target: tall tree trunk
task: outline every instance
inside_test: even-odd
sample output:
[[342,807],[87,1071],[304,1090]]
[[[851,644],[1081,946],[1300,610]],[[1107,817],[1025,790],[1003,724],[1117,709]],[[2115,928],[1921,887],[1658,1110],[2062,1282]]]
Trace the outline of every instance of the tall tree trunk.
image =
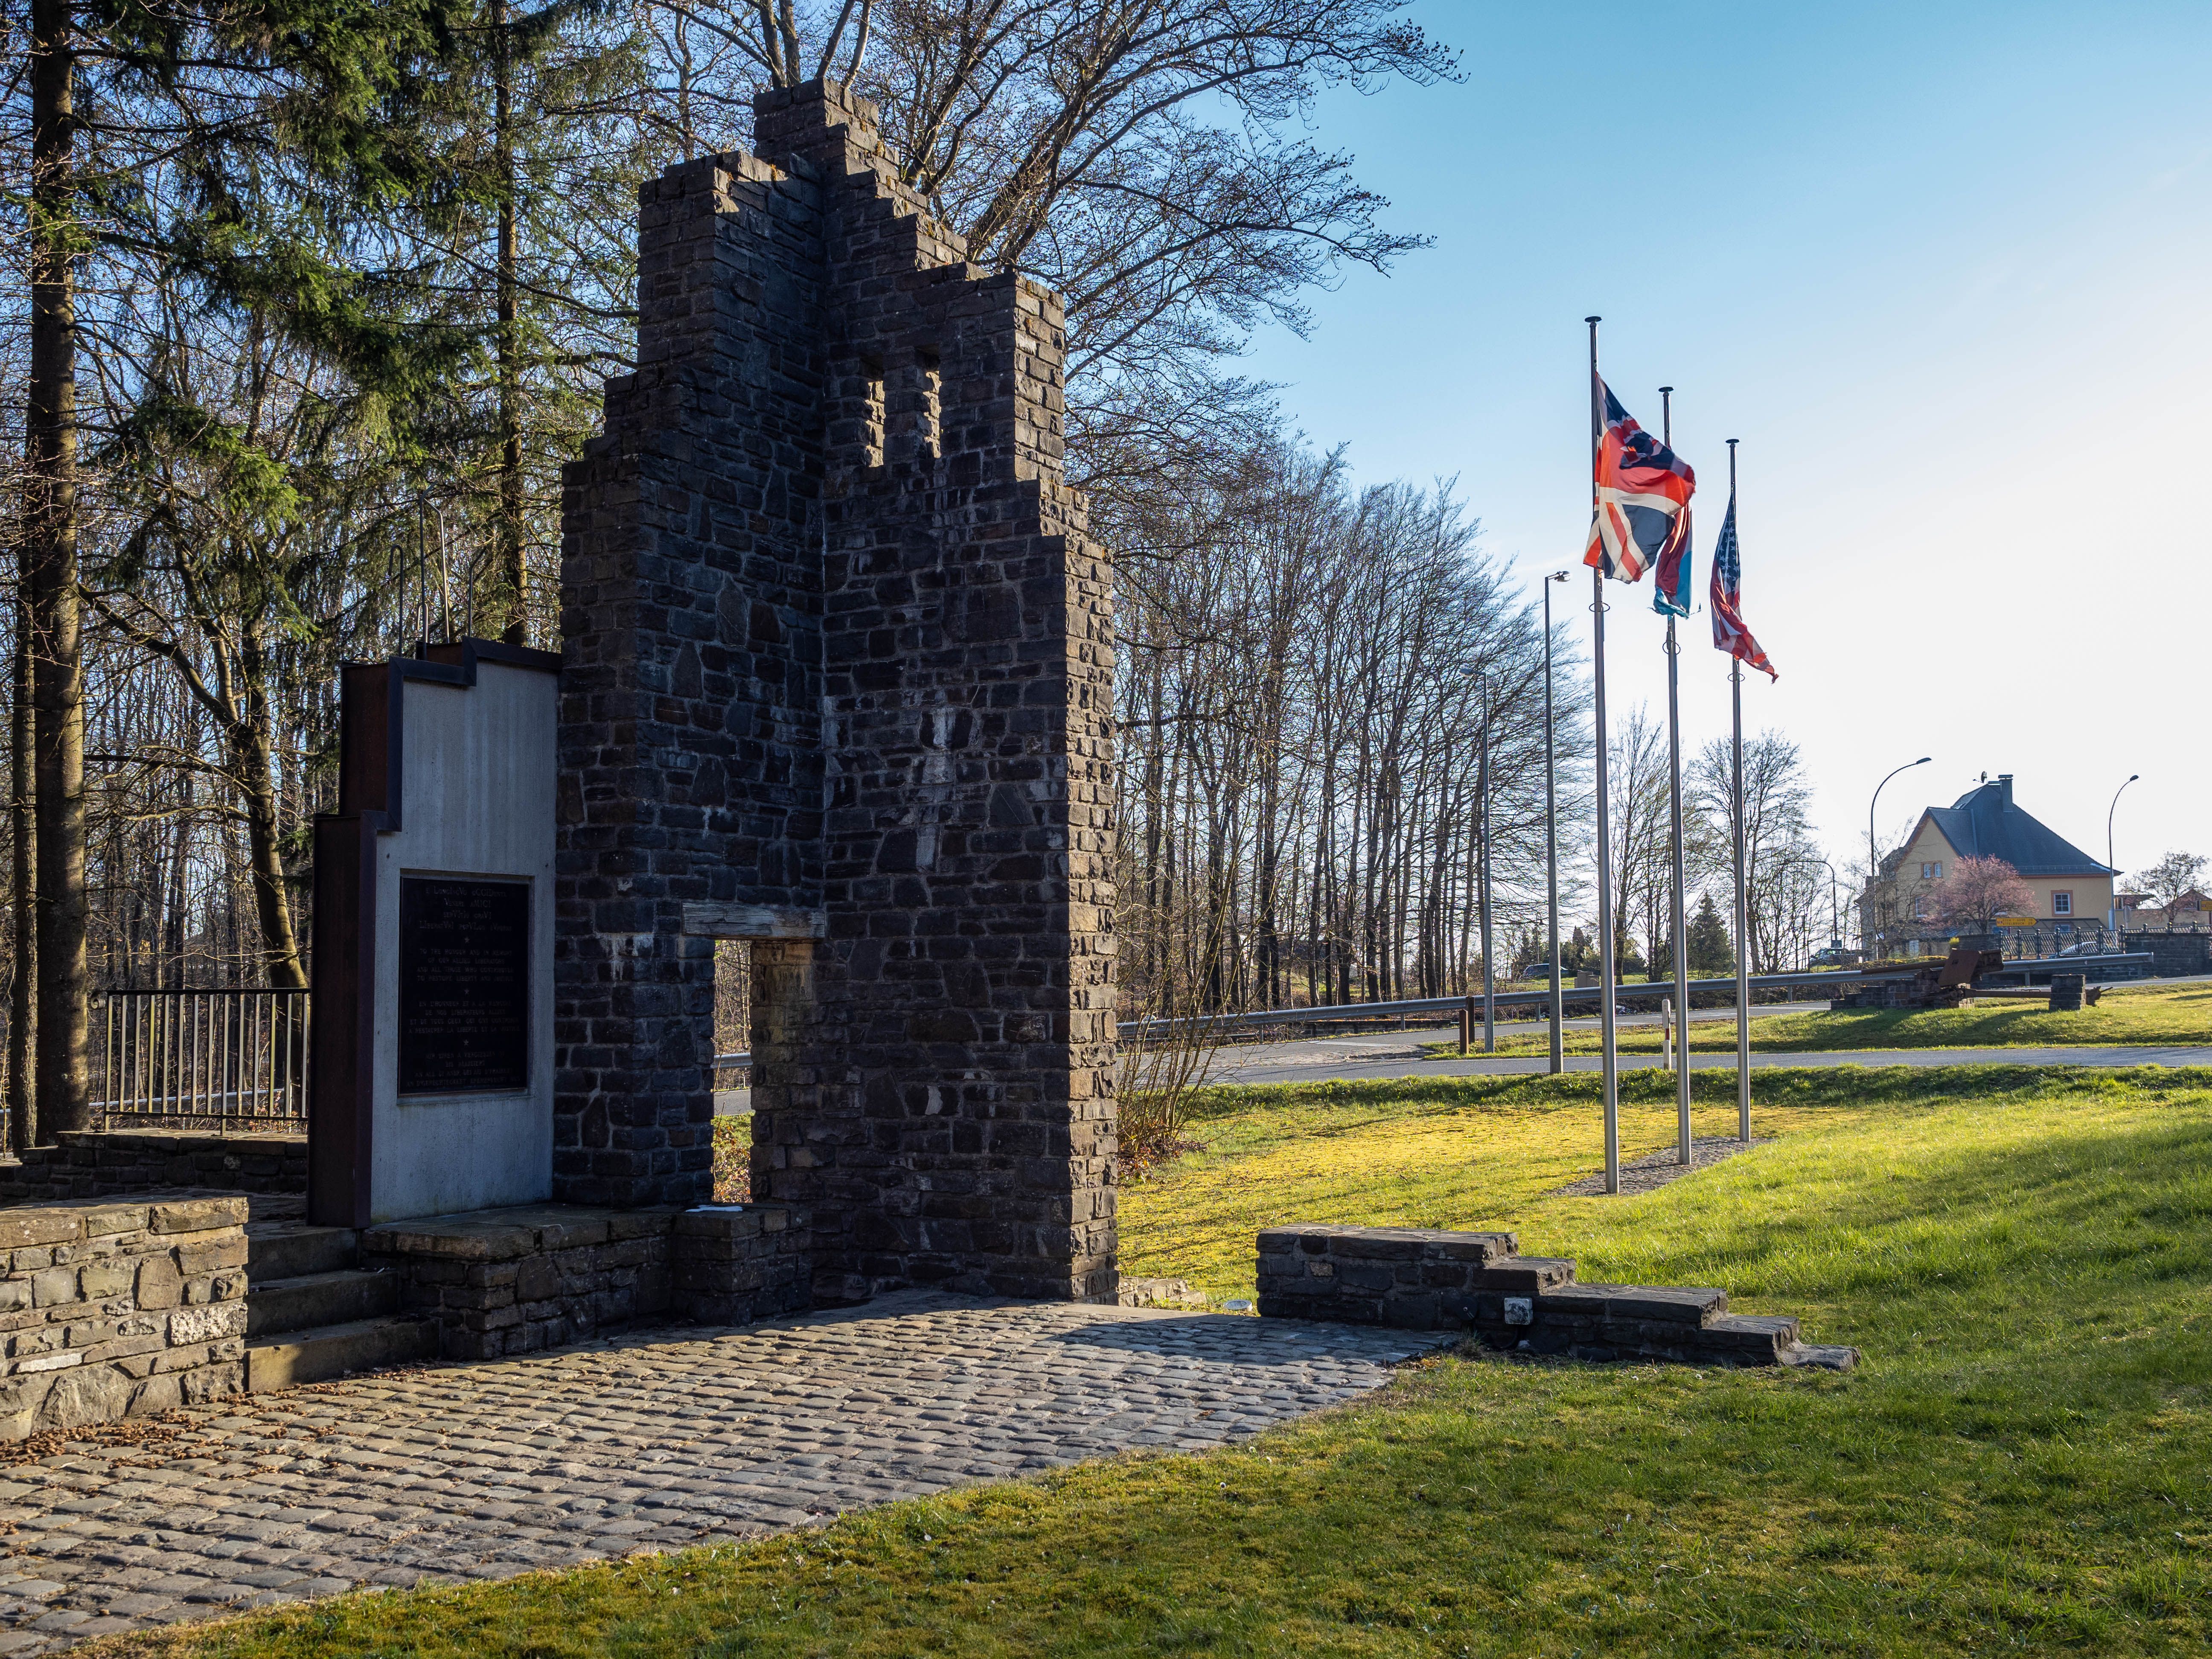
[[16,610],[13,684],[10,825],[12,850],[13,958],[8,1059],[8,1103],[12,1149],[19,1154],[39,1141],[33,1075],[36,1008],[35,859],[33,754],[35,738],[32,697],[33,664],[27,594],[19,594]]
[[246,811],[250,878],[264,971],[270,985],[281,988],[305,988],[307,981],[285,891],[286,878],[280,853],[280,805],[274,774],[268,699],[263,689],[270,671],[264,653],[250,641],[243,655],[245,716],[228,732],[233,774],[237,777]]
[[186,949],[190,935],[187,915],[188,877],[195,789],[193,775],[187,773],[183,777],[183,808],[177,819],[176,836],[167,876],[168,893],[165,945],[169,962],[170,989],[183,989],[188,983]]
[[26,548],[32,630],[35,787],[37,991],[35,1077],[42,1131],[88,1127],[82,683],[79,592],[73,273],[73,44],[66,0],[33,0],[31,69],[33,147],[31,233],[32,305],[28,419],[28,504]]
[[522,645],[527,642],[527,574],[524,555],[524,483],[520,428],[520,346],[518,321],[517,180],[513,133],[513,54],[506,0],[491,0],[495,82],[495,146],[501,193],[498,210],[496,286],[498,372],[497,414],[501,446],[497,540],[500,583],[509,608],[502,637],[507,644]]

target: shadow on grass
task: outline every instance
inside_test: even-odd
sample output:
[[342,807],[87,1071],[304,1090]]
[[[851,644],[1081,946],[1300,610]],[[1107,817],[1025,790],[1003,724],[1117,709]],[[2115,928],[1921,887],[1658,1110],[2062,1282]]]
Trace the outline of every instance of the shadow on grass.
[[1062,1346],[1230,1362],[1239,1367],[1303,1366],[1322,1356],[1390,1364],[1427,1350],[1452,1346],[1458,1339],[1453,1332],[1422,1333],[1382,1328],[1348,1328],[1335,1322],[1269,1319],[1229,1314],[1190,1314],[1165,1318],[1093,1323],[1054,1334],[1048,1340]]
[[[1753,1086],[1756,1097],[1804,1107],[1828,1104],[1852,1107],[2012,1095],[2119,1097],[2212,1090],[2212,1067],[2096,1067],[1979,1063],[1932,1067],[1859,1066],[1759,1068]],[[1569,1073],[1556,1076],[1443,1077],[1212,1085],[1194,1093],[1194,1115],[1209,1119],[1278,1109],[1399,1104],[1443,1107],[1583,1108],[1601,1099],[1601,1078],[1597,1073]],[[1673,1074],[1639,1067],[1619,1078],[1618,1097],[1626,1103],[1660,1104],[1674,1099]],[[1729,1067],[1692,1071],[1692,1102],[1711,1105],[1734,1103],[1735,1071]]]

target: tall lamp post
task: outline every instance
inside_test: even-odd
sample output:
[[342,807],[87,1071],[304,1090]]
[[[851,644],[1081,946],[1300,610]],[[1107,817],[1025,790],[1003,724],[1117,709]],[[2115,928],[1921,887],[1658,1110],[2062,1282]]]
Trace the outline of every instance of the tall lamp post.
[[1480,939],[1484,966],[1483,1008],[1484,1028],[1483,1051],[1489,1054],[1495,1051],[1495,988],[1491,884],[1489,802],[1491,788],[1488,727],[1491,717],[1486,675],[1481,670],[1465,671],[1475,680],[1480,717],[1477,784],[1477,864]]
[[1869,803],[1869,872],[1868,889],[1866,924],[1863,926],[1863,945],[1871,945],[1871,929],[1874,894],[1879,871],[1879,856],[1875,836],[1875,813],[1880,794],[1887,783],[1904,771],[1930,762],[1931,757],[1923,757],[1896,769],[1879,783]]
[[2108,905],[2107,933],[2116,932],[2117,894],[2117,867],[2114,857],[2113,818],[2118,798],[2125,788],[2139,779],[2140,775],[2132,775],[2116,791],[2108,811],[2108,847],[2107,868],[2112,872],[2111,878],[2113,884],[2112,901]]
[[1570,580],[1571,571],[1561,570],[1550,574],[1542,584],[1545,640],[1545,679],[1547,887],[1549,921],[1549,1073],[1558,1075],[1563,1072],[1563,996],[1559,936],[1553,668],[1553,642],[1550,586]]

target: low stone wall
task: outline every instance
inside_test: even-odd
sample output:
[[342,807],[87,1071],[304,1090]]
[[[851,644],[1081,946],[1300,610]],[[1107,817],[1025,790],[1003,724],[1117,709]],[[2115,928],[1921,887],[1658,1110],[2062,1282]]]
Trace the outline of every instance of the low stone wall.
[[806,1212],[783,1205],[763,1204],[687,1210],[556,1206],[500,1209],[385,1224],[361,1235],[362,1264],[399,1275],[401,1311],[437,1321],[441,1356],[451,1359],[483,1359],[558,1346],[641,1321],[673,1317],[737,1325],[810,1305]]
[[739,1325],[811,1306],[811,1255],[807,1247],[809,1212],[803,1207],[771,1203],[695,1208],[677,1213],[671,1249],[674,1311],[682,1317],[708,1324]]
[[2160,976],[2181,975],[2212,972],[2212,933],[2154,933],[2147,931],[2124,935],[2124,945],[2127,951],[2149,954],[2154,959],[2150,970]]
[[307,1139],[305,1133],[109,1129],[59,1133],[52,1146],[30,1148],[16,1166],[0,1165],[0,1204],[42,1203],[125,1193],[188,1188],[269,1194],[305,1193],[307,1183]]
[[239,1196],[170,1194],[121,1201],[94,1200],[0,1210],[0,1440],[156,1412],[240,1392],[244,1386],[247,1200]]
[[1577,1284],[1571,1260],[1520,1256],[1515,1234],[1342,1227],[1303,1223],[1262,1232],[1258,1239],[1258,1300],[1261,1316],[1305,1318],[1424,1330],[1466,1329],[1491,1346],[1601,1360],[1637,1358],[1723,1364],[1813,1364],[1846,1370],[1856,1362],[1856,1350],[1802,1343],[1796,1317],[1729,1315],[1722,1289]]

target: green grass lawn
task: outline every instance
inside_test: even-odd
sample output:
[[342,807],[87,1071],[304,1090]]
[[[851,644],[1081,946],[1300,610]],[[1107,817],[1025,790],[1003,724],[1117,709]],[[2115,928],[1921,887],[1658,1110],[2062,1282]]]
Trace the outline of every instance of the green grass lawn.
[[[1516,1227],[1528,1251],[1578,1255],[1584,1276],[1726,1285],[1738,1310],[1799,1312],[1814,1339],[1860,1345],[1866,1362],[1850,1376],[1454,1357],[1425,1361],[1376,1398],[1206,1455],[1130,1457],[870,1514],[764,1543],[459,1589],[359,1595],[90,1650],[204,1656],[1328,1655],[2199,1653],[2212,1634],[2212,1072],[1974,1069],[1760,1073],[1758,1128],[1775,1143],[1658,1191],[1627,1200],[1544,1196],[1597,1161],[1594,1079],[1492,1079],[1212,1091],[1194,1132],[1209,1150],[1124,1193],[1126,1267],[1191,1277],[1219,1293],[1249,1287],[1252,1232],[1277,1217]],[[1672,1133],[1667,1079],[1629,1079],[1623,1139],[1632,1153]],[[1732,1125],[1732,1079],[1700,1074],[1700,1133]]]
[[[1752,1048],[1765,1053],[1935,1047],[2212,1044],[2212,984],[2108,989],[2096,1006],[2058,1013],[2032,1001],[1991,1001],[1965,1008],[1912,1012],[1858,1010],[1764,1015],[1751,1023]],[[1732,1020],[1693,1022],[1690,1037],[1692,1052],[1732,1052],[1736,1043]],[[1620,1051],[1657,1054],[1662,1047],[1656,1026],[1621,1028],[1618,1040]],[[1541,1033],[1500,1040],[1498,1053],[1546,1053],[1548,1038]],[[1598,1032],[1571,1028],[1564,1034],[1566,1053],[1599,1053]],[[1424,1045],[1438,1058],[1458,1054],[1455,1043]]]

